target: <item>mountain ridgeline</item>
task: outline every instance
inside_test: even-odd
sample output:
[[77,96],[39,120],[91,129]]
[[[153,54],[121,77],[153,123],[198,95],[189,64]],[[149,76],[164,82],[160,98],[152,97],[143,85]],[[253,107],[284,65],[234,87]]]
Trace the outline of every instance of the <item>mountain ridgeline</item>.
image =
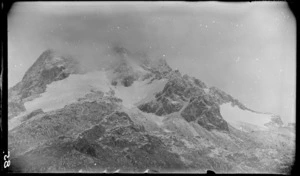
[[[209,169],[221,173],[289,173],[294,160],[294,129],[289,126],[284,126],[279,116],[257,112],[248,108],[232,96],[217,88],[207,86],[201,80],[187,75],[183,75],[177,70],[173,70],[167,63],[165,59],[150,59],[145,54],[133,53],[122,47],[112,47],[112,51],[118,60],[113,65],[97,71],[81,71],[79,62],[72,58],[60,55],[53,50],[46,50],[28,70],[21,81],[9,90],[8,106],[9,110],[9,128],[8,139],[13,163],[10,170],[14,172],[142,172],[205,172]],[[246,113],[249,117],[240,114]]]

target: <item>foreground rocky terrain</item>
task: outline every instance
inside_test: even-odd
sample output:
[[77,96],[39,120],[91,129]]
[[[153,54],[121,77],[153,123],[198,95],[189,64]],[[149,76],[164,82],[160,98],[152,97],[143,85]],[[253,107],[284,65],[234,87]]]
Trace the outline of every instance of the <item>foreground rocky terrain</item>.
[[[153,60],[129,51],[120,47],[113,47],[112,51],[115,55],[118,61],[108,68],[90,72],[80,69],[79,63],[72,58],[59,55],[54,50],[46,50],[26,73],[21,81],[9,90],[9,130],[8,137],[12,163],[10,170],[14,172],[164,172],[205,172],[210,169],[217,173],[289,173],[294,161],[295,149],[295,129],[291,126],[284,126],[279,116],[254,111],[248,108],[236,99],[216,87],[208,87],[201,81],[172,69],[164,59]],[[247,113],[247,115],[234,117],[227,115],[230,110],[231,115],[237,112]]]

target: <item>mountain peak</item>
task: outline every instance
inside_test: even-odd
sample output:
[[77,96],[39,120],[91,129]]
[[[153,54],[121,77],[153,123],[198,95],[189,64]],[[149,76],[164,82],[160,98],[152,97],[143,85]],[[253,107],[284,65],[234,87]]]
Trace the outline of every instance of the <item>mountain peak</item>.
[[78,71],[78,63],[70,57],[63,56],[54,50],[52,49],[47,49],[42,53],[34,63],[27,71],[22,79],[22,81],[16,85],[20,92],[20,99],[23,99],[35,94],[44,92],[46,88],[46,85],[51,83],[51,82],[63,79],[69,76],[69,74],[74,73]]
[[126,48],[119,46],[114,46],[112,49],[114,53],[115,53],[121,56],[128,56],[130,54],[129,50],[126,49]]

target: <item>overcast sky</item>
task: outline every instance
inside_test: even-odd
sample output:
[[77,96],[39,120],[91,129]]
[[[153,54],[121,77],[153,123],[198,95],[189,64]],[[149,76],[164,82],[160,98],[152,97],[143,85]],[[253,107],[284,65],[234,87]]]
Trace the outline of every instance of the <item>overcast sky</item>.
[[87,2],[83,3],[67,2],[32,2],[15,4],[8,16],[8,74],[9,88],[21,80],[25,72],[35,61],[42,52],[50,48],[71,54],[90,65],[94,65],[99,60],[108,57],[105,51],[108,47],[116,44],[126,48],[132,52],[143,52],[152,58],[165,58],[171,67],[180,69],[181,73],[191,75],[203,81],[209,86],[216,86],[238,99],[248,107],[258,111],[269,112],[281,115],[284,122],[295,122],[296,49],[296,28],[295,19],[285,2],[273,2],[222,3],[216,2],[200,2],[196,3],[178,2]]

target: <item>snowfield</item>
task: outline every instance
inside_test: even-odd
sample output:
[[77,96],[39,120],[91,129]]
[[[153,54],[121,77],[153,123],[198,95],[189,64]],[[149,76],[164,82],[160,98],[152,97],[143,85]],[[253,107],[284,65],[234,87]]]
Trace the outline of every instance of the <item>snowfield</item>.
[[263,130],[267,129],[267,127],[263,125],[271,121],[272,116],[267,114],[260,114],[238,108],[237,106],[231,106],[231,103],[225,103],[220,106],[220,111],[223,118],[229,123],[233,126],[237,128],[237,129],[241,129],[242,127],[241,128],[240,124],[249,124],[249,128],[251,125],[252,127],[256,126],[258,129]]
[[116,86],[112,88],[115,92],[115,96],[122,99],[123,101],[123,105],[128,108],[133,108],[138,103],[147,99],[151,97],[156,93],[163,90],[164,87],[167,81],[166,79],[156,80],[155,80],[150,84],[148,84],[149,80],[148,78],[147,80],[141,81],[136,81],[129,87],[120,86]]
[[66,105],[77,101],[78,98],[82,98],[91,90],[99,90],[103,92],[107,92],[111,89],[115,91],[115,96],[123,100],[123,105],[128,108],[132,108],[139,102],[148,98],[152,97],[154,93],[162,90],[167,81],[168,80],[163,79],[159,80],[155,80],[150,84],[148,85],[149,79],[142,81],[135,81],[130,87],[118,86],[112,86],[106,72],[104,70],[98,71],[89,72],[85,74],[71,74],[68,78],[58,81],[56,81],[48,85],[45,92],[39,97],[31,101],[25,102],[24,105],[27,111],[30,112],[41,108],[45,112],[46,112],[62,108]]
[[88,93],[91,89],[96,90],[100,90],[104,92],[109,91],[109,82],[104,71],[92,71],[94,72],[89,72],[85,74],[71,74],[68,78],[58,81],[56,81],[48,85],[45,92],[40,97],[30,101],[24,103],[25,108],[30,112],[37,109],[41,108],[45,112],[51,111],[57,109],[62,108],[66,105],[71,103],[77,101],[78,98],[84,97],[86,93]]

